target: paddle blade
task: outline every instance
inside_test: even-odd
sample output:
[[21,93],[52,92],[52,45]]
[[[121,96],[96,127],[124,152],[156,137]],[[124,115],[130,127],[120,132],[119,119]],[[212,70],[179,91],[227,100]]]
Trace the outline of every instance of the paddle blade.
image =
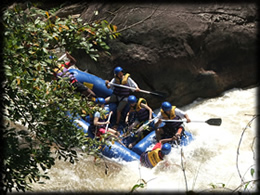
[[214,118],[210,119],[206,121],[205,122],[210,125],[219,126],[221,125],[222,121],[222,119],[220,118]]
[[163,92],[159,92],[155,91],[154,92],[150,92],[151,95],[153,95],[164,98],[168,97],[169,96],[165,93]]

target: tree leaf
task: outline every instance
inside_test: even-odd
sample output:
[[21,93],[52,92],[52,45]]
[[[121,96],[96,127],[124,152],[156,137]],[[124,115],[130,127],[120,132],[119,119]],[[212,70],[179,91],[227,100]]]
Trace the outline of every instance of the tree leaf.
[[254,175],[255,171],[252,167],[250,171],[252,178]]

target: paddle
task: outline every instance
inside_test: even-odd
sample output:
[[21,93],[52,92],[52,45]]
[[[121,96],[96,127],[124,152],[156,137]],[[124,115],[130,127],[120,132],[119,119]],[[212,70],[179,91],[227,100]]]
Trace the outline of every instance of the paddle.
[[143,125],[136,130],[136,134],[137,133],[141,131],[148,125],[156,119],[158,118],[157,115],[156,117],[143,124]]
[[[156,117],[150,120],[145,123],[134,132],[135,133],[139,133],[140,132],[148,125],[156,119],[158,118],[157,115]],[[130,133],[124,136],[122,137],[125,138],[131,135]]]
[[[111,136],[115,137],[119,143],[125,147],[126,147],[116,135],[112,135],[111,133]],[[114,112],[112,110],[109,114],[107,122],[108,121],[110,121],[112,113]],[[107,133],[108,127],[109,124],[106,124],[105,131],[105,133]]]
[[[141,92],[149,94],[158,96],[162,97],[166,97],[166,94],[162,92],[153,92],[140,89],[139,93],[140,92]],[[114,85],[115,86],[129,89],[134,90],[136,90],[136,88],[124,85],[117,84],[109,82],[110,85]]]
[[[190,122],[195,122],[204,123],[204,122],[210,125],[216,126],[220,126],[222,122],[222,119],[220,118],[212,118],[210,119],[206,120],[208,121],[192,121]],[[170,122],[188,122],[185,120],[163,120],[161,121]]]
[[66,55],[66,53],[62,55],[57,61],[59,61],[63,59]]
[[[107,122],[108,120],[109,122],[112,114],[112,110],[109,114]],[[108,129],[108,125],[110,124],[106,124],[105,131],[106,133]]]

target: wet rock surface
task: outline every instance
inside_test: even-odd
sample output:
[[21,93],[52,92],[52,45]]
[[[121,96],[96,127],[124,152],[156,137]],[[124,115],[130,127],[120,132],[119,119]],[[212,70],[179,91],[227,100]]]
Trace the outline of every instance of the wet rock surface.
[[113,76],[113,68],[120,65],[125,71],[130,73],[132,78],[136,81],[141,89],[152,91],[160,91],[168,94],[167,99],[159,99],[154,96],[138,93],[137,96],[144,96],[152,107],[159,107],[162,101],[166,100],[178,106],[180,106],[190,103],[199,97],[204,98],[208,98],[218,96],[225,90],[236,87],[245,87],[257,84],[256,37],[257,39],[257,4],[249,3],[211,3],[205,4],[193,3],[140,3],[136,4],[124,3],[88,3],[71,5],[71,9],[67,7],[59,11],[63,16],[66,9],[70,13],[80,16],[83,20],[87,22],[101,19],[105,19],[116,26],[121,35],[118,39],[109,42],[111,57],[101,53],[98,62],[91,60],[82,50],[74,54],[78,61],[77,66],[82,70],[86,70],[104,79],[110,80]]

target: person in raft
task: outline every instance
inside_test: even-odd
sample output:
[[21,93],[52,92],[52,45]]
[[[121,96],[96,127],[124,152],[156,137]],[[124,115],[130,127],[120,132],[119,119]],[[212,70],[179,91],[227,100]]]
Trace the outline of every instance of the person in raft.
[[146,167],[148,168],[152,168],[156,166],[157,164],[163,160],[164,160],[165,155],[168,155],[171,151],[171,145],[168,143],[163,144],[163,146],[161,142],[158,142],[153,148],[151,151],[147,151],[142,153],[140,157],[140,161],[141,165]]
[[[131,132],[133,128],[137,127],[138,125],[143,124],[147,121],[152,119],[152,115],[153,113],[152,109],[148,106],[147,101],[143,98],[139,98],[137,99],[134,95],[130,95],[128,98],[128,104],[130,104],[130,109],[126,117],[126,123],[130,122],[129,121],[129,116],[131,113],[134,114],[135,118],[134,122],[129,126],[127,131],[126,134],[126,135],[130,132]],[[140,140],[142,131],[140,129],[137,136],[139,138],[135,141],[136,142],[130,143],[128,147],[131,148]]]
[[117,110],[116,124],[114,125],[113,129],[117,129],[118,126],[121,118],[121,113],[125,106],[127,105],[128,97],[130,95],[131,91],[130,89],[125,88],[112,85],[113,83],[127,86],[134,88],[136,89],[133,91],[138,91],[140,90],[137,84],[130,78],[130,74],[126,73],[126,74],[123,73],[123,69],[120,67],[116,67],[114,70],[114,78],[110,81],[111,85],[110,85],[108,80],[105,81],[107,88],[111,88],[113,91],[112,95],[108,97],[105,99],[106,103],[109,103],[114,102],[118,103]]
[[91,123],[90,127],[91,125],[91,130],[94,135],[98,137],[99,137],[104,134],[107,133],[114,137],[123,145],[124,145],[118,138],[119,134],[118,132],[108,127],[106,131],[106,127],[109,123],[110,125],[110,121],[108,121],[108,117],[111,112],[112,115],[112,110],[110,113],[105,107],[105,99],[100,97],[96,99],[95,103],[99,105],[103,110],[107,110],[106,111],[105,115],[102,115],[101,112],[97,111],[94,113],[92,125]]
[[[72,73],[71,74],[68,70],[69,67],[76,64],[76,59],[73,57],[67,52],[66,53],[67,58],[71,61],[64,63],[66,64],[59,64],[58,63],[57,68],[54,69],[54,75],[57,79],[61,78],[65,78],[69,80],[71,84],[75,87],[75,91],[78,92],[79,92],[86,97],[89,97],[95,100],[96,96],[94,92],[83,84],[77,81],[77,80]],[[50,58],[52,58],[51,55]]]
[[184,134],[184,127],[183,122],[169,122],[165,121],[165,125],[163,127],[159,128],[157,127],[161,124],[162,120],[162,119],[167,120],[181,120],[182,118],[186,118],[188,124],[190,122],[190,118],[189,118],[188,114],[172,105],[168,102],[163,102],[161,108],[161,109],[157,116],[158,118],[156,122],[155,120],[155,127],[159,129],[156,130],[156,138],[157,142],[166,143],[166,142],[179,141],[180,139]]

